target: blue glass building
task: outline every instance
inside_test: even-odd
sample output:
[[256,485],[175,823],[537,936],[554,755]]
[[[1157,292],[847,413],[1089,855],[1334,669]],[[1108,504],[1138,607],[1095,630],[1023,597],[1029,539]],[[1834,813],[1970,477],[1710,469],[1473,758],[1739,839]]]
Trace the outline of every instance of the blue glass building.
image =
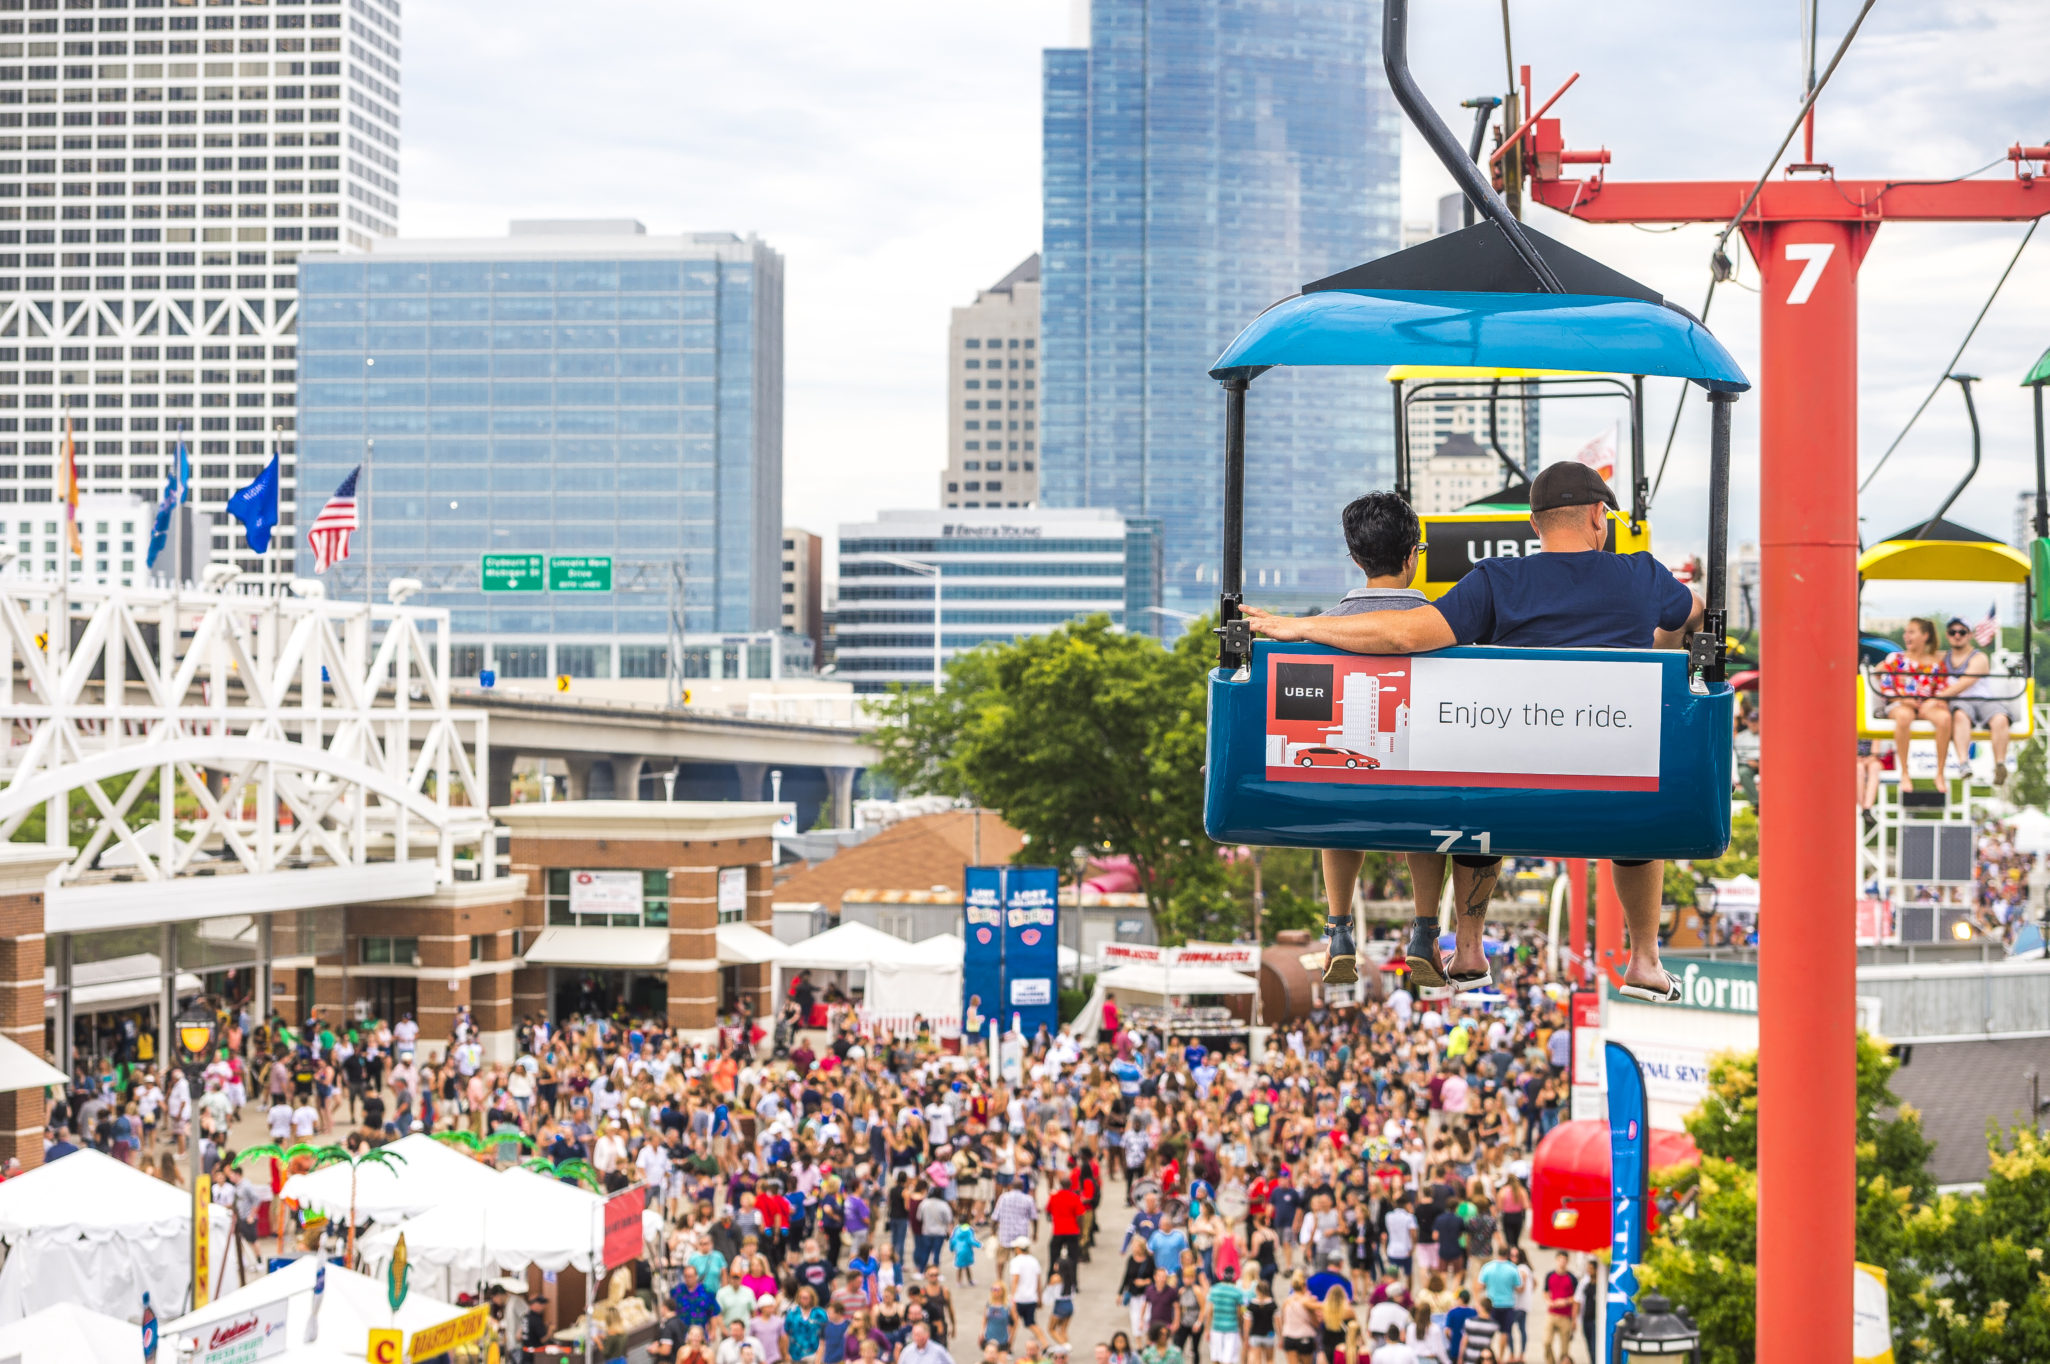
[[[425,603],[450,607],[455,637],[509,658],[564,657],[567,644],[601,676],[663,676],[656,653],[667,640],[679,582],[686,629],[694,632],[775,630],[780,614],[783,259],[763,243],[720,232],[651,238],[635,223],[516,223],[506,239],[378,242],[370,255],[301,258],[299,520],[305,525],[373,442],[366,511],[351,560],[329,572],[333,594],[361,594],[365,561],[373,562],[378,594],[392,577],[420,578]],[[484,593],[478,574],[482,555],[611,556],[613,591]],[[298,572],[313,573],[302,531]],[[462,671],[483,656],[467,649]]]
[[[1088,49],[1049,49],[1044,62],[1044,204],[1040,393],[1042,505],[1107,507],[1162,523],[1165,603],[1199,612],[1215,606],[1222,511],[1222,398],[1205,371],[1229,339],[1261,310],[1309,281],[1399,248],[1399,112],[1379,70],[1379,0],[1092,0]],[[1337,513],[1359,491],[1392,483],[1393,419],[1380,370],[1271,372],[1254,384],[1249,401],[1246,593],[1259,602],[1299,606],[1335,600],[1356,575],[1346,560]]]

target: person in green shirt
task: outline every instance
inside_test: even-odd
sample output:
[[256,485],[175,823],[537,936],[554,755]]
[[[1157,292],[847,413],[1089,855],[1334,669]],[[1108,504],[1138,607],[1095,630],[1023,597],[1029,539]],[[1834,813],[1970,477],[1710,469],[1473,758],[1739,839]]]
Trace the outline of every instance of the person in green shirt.
[[716,1297],[722,1322],[736,1324],[745,1328],[754,1311],[755,1295],[751,1288],[735,1280],[727,1282],[716,1291]]
[[1210,1287],[1203,1308],[1203,1322],[1208,1332],[1209,1354],[1212,1364],[1237,1364],[1241,1357],[1241,1315],[1246,1295],[1237,1282],[1223,1278]]

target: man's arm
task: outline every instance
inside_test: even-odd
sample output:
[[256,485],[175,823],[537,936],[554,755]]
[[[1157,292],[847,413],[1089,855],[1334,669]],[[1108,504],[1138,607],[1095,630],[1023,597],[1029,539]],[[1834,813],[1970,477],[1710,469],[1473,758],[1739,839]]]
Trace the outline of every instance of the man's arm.
[[1256,634],[1282,642],[1309,642],[1365,654],[1411,654],[1449,647],[1457,642],[1449,623],[1435,607],[1425,606],[1405,611],[1386,611],[1337,616],[1288,617],[1273,614],[1255,606],[1241,608]]
[[1674,649],[1685,648],[1688,634],[1700,630],[1705,614],[1705,603],[1700,594],[1690,592],[1694,603],[1687,622],[1678,630],[1654,629],[1654,649]]

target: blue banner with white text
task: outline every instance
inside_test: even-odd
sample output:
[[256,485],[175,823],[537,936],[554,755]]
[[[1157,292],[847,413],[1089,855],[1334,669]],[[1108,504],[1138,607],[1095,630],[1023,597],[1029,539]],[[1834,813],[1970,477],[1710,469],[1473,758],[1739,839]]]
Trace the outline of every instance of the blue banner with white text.
[[1003,945],[1003,867],[973,866],[964,869],[963,1031],[985,1036],[989,1019],[1009,1020],[1000,1011]]
[[1638,1285],[1635,1268],[1645,1258],[1648,1186],[1648,1101],[1642,1071],[1631,1050],[1612,1040],[1604,1044],[1603,1076],[1606,1089],[1612,1172],[1612,1239],[1605,1318],[1605,1340],[1612,1341],[1623,1317],[1633,1310]]
[[1050,1032],[1058,1029],[1059,872],[1053,867],[1015,867],[1006,869],[1004,880],[1004,989],[1001,1022],[1007,1032],[1014,1022],[1029,1040],[1043,1024]]

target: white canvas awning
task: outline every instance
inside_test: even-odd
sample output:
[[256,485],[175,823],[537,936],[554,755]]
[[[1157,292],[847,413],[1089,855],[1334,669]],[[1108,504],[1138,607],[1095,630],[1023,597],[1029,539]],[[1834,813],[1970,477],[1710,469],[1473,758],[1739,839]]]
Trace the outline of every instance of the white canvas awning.
[[547,927],[529,948],[524,959],[528,966],[558,966],[652,970],[666,968],[670,955],[670,934],[666,928],[575,927]]
[[67,1075],[40,1056],[10,1039],[0,1038],[0,1093],[69,1083]]
[[1148,964],[1128,964],[1103,973],[1097,977],[1098,992],[1126,992],[1172,997],[1199,995],[1239,995],[1256,993],[1257,985],[1254,977],[1225,967],[1211,966],[1168,967]]
[[772,935],[750,924],[734,922],[717,924],[716,935],[718,960],[722,966],[764,964],[778,960],[786,954],[786,946]]
[[56,1303],[0,1328],[0,1359],[18,1360],[22,1364],[142,1364],[142,1333],[137,1326],[71,1302]]
[[317,1324],[309,1340],[309,1322],[314,1319],[315,1283],[323,1262],[317,1256],[306,1256],[163,1326],[162,1361],[191,1357],[192,1347],[211,1337],[210,1327],[240,1322],[276,1304],[284,1304],[283,1348],[272,1356],[280,1364],[363,1364],[368,1333],[373,1328],[397,1329],[405,1336],[398,1358],[412,1358],[420,1332],[452,1323],[466,1315],[465,1309],[422,1290],[417,1280],[396,1313],[389,1308],[384,1275],[370,1276],[327,1264]]

